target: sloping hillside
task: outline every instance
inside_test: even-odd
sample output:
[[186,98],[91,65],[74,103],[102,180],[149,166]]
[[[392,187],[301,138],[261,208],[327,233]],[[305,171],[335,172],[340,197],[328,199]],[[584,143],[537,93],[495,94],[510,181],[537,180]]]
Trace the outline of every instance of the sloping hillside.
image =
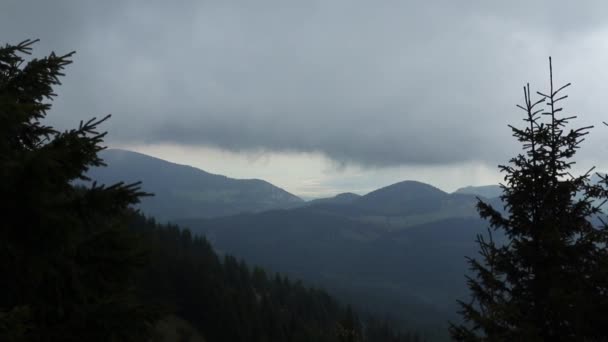
[[387,312],[415,325],[441,324],[454,315],[456,299],[466,298],[467,294],[463,277],[467,269],[465,256],[475,256],[478,250],[474,242],[476,234],[484,231],[487,224],[476,218],[455,218],[440,220],[395,231],[387,231],[383,226],[307,207],[301,208],[205,220],[186,220],[179,223],[191,228],[194,232],[205,235],[219,251],[233,254],[260,265],[314,282],[328,289],[341,298],[377,312]]
[[273,209],[295,207],[304,203],[301,199],[294,195],[265,181],[256,179],[234,179],[219,175],[212,174],[193,167],[171,163],[163,160],[135,152],[111,149],[103,151],[101,155],[109,167],[95,168],[88,172],[89,177],[103,184],[110,184],[120,181],[133,182],[142,180],[144,190],[155,194],[156,196],[143,199],[140,206],[143,211],[162,220],[193,217],[213,217],[230,215],[245,212],[256,212]]

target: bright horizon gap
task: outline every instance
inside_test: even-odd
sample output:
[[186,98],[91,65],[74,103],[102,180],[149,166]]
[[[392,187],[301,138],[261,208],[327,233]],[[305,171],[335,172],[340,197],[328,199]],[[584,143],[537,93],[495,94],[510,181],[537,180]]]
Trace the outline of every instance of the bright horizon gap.
[[351,192],[362,195],[383,187],[406,180],[417,181],[431,185],[449,193],[466,186],[479,186],[497,184],[502,180],[497,167],[492,168],[482,163],[464,163],[453,165],[386,167],[382,168],[366,168],[358,166],[339,164],[319,153],[261,151],[242,153],[228,151],[210,147],[197,147],[169,144],[110,144],[108,148],[124,149],[148,155],[174,163],[191,166],[207,172],[238,179],[262,179],[306,200],[333,196],[345,192]]

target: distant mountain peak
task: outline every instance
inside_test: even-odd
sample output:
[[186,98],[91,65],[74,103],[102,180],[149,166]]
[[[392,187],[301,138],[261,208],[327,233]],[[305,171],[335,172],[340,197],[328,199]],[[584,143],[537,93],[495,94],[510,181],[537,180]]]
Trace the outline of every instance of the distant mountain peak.
[[347,198],[352,199],[361,197],[362,196],[351,192],[343,192],[345,193],[341,193],[334,196],[333,198],[338,198],[345,199]]
[[315,199],[307,202],[309,205],[330,204],[348,204],[352,203],[356,200],[362,196],[351,192],[341,193],[336,195],[332,197]]
[[234,179],[221,175],[213,174],[191,166],[178,164],[140,153],[121,149],[106,149],[99,154],[108,165],[107,167],[93,168],[88,172],[88,176],[102,184],[112,184],[119,181],[131,182],[142,181],[143,190],[154,193],[156,197],[144,198],[140,206],[144,213],[155,216],[161,220],[194,217],[213,217],[237,214],[244,212],[257,212],[266,210],[291,208],[302,205],[304,200],[266,181],[257,179]]
[[429,212],[436,210],[441,206],[442,201],[450,195],[435,187],[428,184],[416,181],[406,180],[378,189],[367,194],[356,200],[353,204],[367,211],[385,215],[400,215],[405,212],[409,214]]
[[431,185],[422,182],[411,180],[406,180],[386,186],[371,192],[364,196],[364,197],[376,194],[387,193],[398,193],[406,196],[410,193],[417,193],[415,194],[427,193],[442,194],[447,195],[447,193]]
[[[228,178],[228,177],[221,175],[211,173],[196,167],[184,164],[181,164],[169,161],[150,155],[134,151],[122,149],[113,148],[109,148],[101,151],[100,155],[104,161],[109,164],[113,162],[122,162],[128,160],[132,161],[136,160],[147,163],[155,163],[168,165],[172,165],[177,167],[195,170],[209,175]],[[112,165],[107,165],[110,167]]]

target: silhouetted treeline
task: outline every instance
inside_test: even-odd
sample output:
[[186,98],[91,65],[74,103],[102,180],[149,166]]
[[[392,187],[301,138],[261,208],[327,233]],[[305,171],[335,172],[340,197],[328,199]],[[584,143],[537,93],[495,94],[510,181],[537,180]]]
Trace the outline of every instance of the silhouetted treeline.
[[[473,275],[466,278],[472,298],[460,301],[463,322],[450,327],[451,338],[460,341],[607,341],[608,293],[608,225],[605,220],[604,204],[608,201],[608,176],[599,174],[592,175],[593,168],[578,176],[573,175],[574,157],[592,126],[572,127],[571,121],[577,117],[563,112],[561,101],[569,97],[562,92],[571,84],[555,87],[552,64],[549,58],[549,85],[547,90],[535,93],[540,97],[534,100],[528,83],[524,88],[524,103],[517,106],[525,112],[525,125],[521,127],[510,126],[513,135],[522,145],[522,151],[499,169],[505,174],[501,198],[503,209],[496,209],[490,204],[480,200],[477,206],[480,216],[489,222],[488,233],[477,237],[480,252],[476,258],[467,258]],[[501,243],[496,240],[494,232],[505,235],[506,241]]]
[[171,224],[165,225],[139,215],[134,215],[131,226],[142,238],[148,246],[149,262],[138,277],[137,291],[144,302],[158,306],[184,319],[201,332],[208,342],[219,341],[343,341],[396,342],[421,340],[417,334],[404,334],[396,332],[389,323],[378,320],[367,320],[361,325],[356,313],[343,306],[322,290],[305,286],[299,281],[294,281],[278,274],[269,274],[259,267],[251,268],[230,255],[219,257],[205,238],[192,235],[189,230]]
[[149,337],[150,328],[158,318],[157,313],[136,300],[132,280],[143,261],[138,245],[127,225],[130,209],[144,194],[136,184],[119,183],[109,186],[74,187],[74,182],[87,180],[85,173],[90,168],[105,165],[97,153],[103,149],[102,143],[105,133],[99,132],[99,125],[109,117],[82,121],[76,128],[60,131],[43,123],[45,118],[65,67],[70,64],[73,53],[61,55],[52,54],[27,61],[22,57],[31,54],[34,41],[27,40],[18,44],[0,46],[0,209],[0,338],[1,342],[69,342],[146,341]]

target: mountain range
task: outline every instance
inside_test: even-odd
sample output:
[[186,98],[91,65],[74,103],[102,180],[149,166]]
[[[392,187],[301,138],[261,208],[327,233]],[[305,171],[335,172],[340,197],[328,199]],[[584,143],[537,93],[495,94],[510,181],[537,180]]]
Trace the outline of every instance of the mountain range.
[[253,263],[316,283],[343,299],[375,312],[383,312],[399,318],[414,326],[427,326],[456,318],[456,300],[467,298],[464,275],[467,271],[465,256],[476,256],[477,246],[474,242],[476,235],[485,231],[487,225],[476,216],[474,207],[476,200],[475,195],[449,194],[429,185],[412,181],[405,181],[378,190],[363,196],[350,198],[347,202],[317,201],[307,206],[285,210],[278,210],[210,219],[183,219],[177,223],[207,237],[218,251],[237,255]]
[[161,220],[196,217],[214,217],[231,215],[247,212],[257,212],[274,209],[297,207],[305,203],[302,199],[265,181],[257,179],[235,179],[220,175],[212,174],[190,166],[176,164],[135,152],[115,149],[101,151],[100,156],[108,166],[93,168],[86,175],[101,184],[112,184],[120,181],[131,182],[141,181],[144,190],[155,195],[144,198],[140,205],[142,211]]
[[[478,218],[476,211],[477,196],[494,195],[495,188],[466,188],[453,193],[447,193],[430,185],[414,181],[404,181],[378,189],[362,196],[350,193],[340,194],[334,197],[305,202],[284,190],[262,180],[238,180],[212,174],[187,166],[175,164],[134,152],[108,149],[101,154],[109,167],[91,169],[88,175],[99,182],[109,184],[118,181],[142,181],[144,190],[156,194],[140,203],[142,211],[161,220],[169,220],[208,238],[218,252],[236,255],[251,263],[323,286],[335,295],[366,310],[388,314],[411,326],[442,326],[450,319],[456,319],[456,299],[466,299],[468,295],[464,276],[467,271],[465,256],[477,255],[476,235],[485,231],[488,225]],[[501,204],[495,198],[486,200],[495,205]]]

